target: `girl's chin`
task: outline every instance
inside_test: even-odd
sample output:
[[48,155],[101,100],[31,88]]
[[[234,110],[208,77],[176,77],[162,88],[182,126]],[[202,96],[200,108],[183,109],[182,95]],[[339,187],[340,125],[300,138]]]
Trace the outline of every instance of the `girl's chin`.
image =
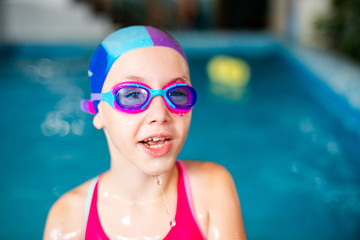
[[148,175],[155,176],[161,175],[166,173],[170,171],[174,165],[175,164],[175,160],[169,159],[160,159],[156,160],[154,159],[149,162],[145,163],[142,167],[143,172],[147,173]]

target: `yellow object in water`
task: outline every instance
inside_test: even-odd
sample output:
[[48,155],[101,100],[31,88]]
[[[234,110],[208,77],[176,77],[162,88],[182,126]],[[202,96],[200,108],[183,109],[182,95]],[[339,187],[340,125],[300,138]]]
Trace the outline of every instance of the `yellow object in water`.
[[249,81],[250,77],[250,68],[248,64],[244,61],[238,58],[223,55],[219,55],[212,58],[208,63],[207,67],[207,71],[211,84],[211,90],[214,94],[223,96],[227,98],[233,99],[237,99],[241,98]]

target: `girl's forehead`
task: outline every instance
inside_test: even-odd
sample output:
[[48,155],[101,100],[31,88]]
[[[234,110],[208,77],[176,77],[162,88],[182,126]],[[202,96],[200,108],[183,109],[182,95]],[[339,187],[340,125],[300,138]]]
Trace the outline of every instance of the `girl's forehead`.
[[190,83],[189,72],[187,62],[178,52],[170,48],[164,47],[149,47],[145,48],[141,48],[129,51],[118,58],[114,63],[109,72],[104,85],[104,88],[121,82],[130,81],[137,81],[150,84],[152,83],[165,84],[171,81],[181,81]]

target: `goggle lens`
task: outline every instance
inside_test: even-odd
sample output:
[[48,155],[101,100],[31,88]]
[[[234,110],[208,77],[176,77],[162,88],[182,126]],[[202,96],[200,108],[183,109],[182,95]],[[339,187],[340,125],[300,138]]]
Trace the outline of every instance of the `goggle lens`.
[[148,99],[149,93],[146,89],[139,87],[121,87],[115,94],[115,100],[119,106],[120,106],[126,109],[136,109],[141,107]]
[[175,108],[186,109],[191,108],[194,104],[195,103],[194,100],[197,100],[192,97],[196,95],[195,91],[190,87],[186,86],[176,86],[178,87],[174,87],[168,90],[167,95],[168,99],[177,107]]

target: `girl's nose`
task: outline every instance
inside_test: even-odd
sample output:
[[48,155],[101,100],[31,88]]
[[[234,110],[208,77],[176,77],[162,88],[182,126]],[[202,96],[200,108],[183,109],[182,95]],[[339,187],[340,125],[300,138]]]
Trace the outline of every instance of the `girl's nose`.
[[148,114],[148,118],[147,120],[149,124],[155,124],[153,123],[162,124],[167,123],[169,122],[171,118],[170,113],[168,109],[166,103],[165,105],[164,99],[160,96],[155,96],[151,101],[149,107],[148,105],[148,109],[146,110]]

